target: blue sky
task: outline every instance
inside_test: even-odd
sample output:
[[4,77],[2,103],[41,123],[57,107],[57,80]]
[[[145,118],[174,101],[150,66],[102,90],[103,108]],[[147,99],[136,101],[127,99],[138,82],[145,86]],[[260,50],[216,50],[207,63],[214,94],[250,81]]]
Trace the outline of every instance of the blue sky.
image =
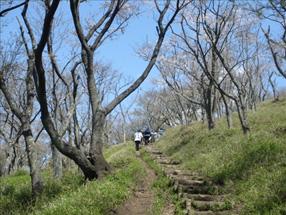
[[[154,16],[148,9],[144,7],[139,16],[131,18],[124,34],[121,34],[112,40],[106,40],[103,44],[97,51],[95,56],[95,60],[99,60],[105,63],[110,63],[114,69],[125,75],[123,76],[130,80],[135,80],[144,70],[147,63],[136,54],[136,49],[140,47],[145,41],[156,42],[156,21]],[[14,31],[15,32],[19,33],[19,26],[16,20],[16,15],[22,22],[21,15],[21,9],[18,9],[9,13],[5,17],[5,23],[0,20],[1,30],[1,42],[5,41],[10,38]],[[92,6],[89,4],[83,3],[80,11],[82,16],[89,14],[91,14],[98,9],[98,4],[101,1],[94,1]],[[71,20],[71,15],[68,2],[67,1],[61,3],[59,10],[60,11],[64,12],[65,19],[70,20],[70,28],[75,29]],[[158,72],[154,70],[140,87],[141,88],[148,89],[152,88],[150,80],[158,75]],[[39,19],[38,11],[31,4],[30,11],[32,13],[31,17]],[[57,52],[58,56],[67,56],[67,48],[61,49]],[[58,58],[59,62],[63,63],[67,61],[65,57],[61,59]],[[7,24],[8,23],[4,28],[3,24]]]
[[[100,48],[96,54],[96,57],[106,63],[111,63],[112,67],[125,75],[126,78],[136,79],[143,71],[147,63],[138,56],[135,51],[141,45],[148,40],[150,42],[154,42],[156,39],[156,33],[155,29],[156,23],[154,15],[144,6],[143,9],[145,10],[137,17],[133,17],[130,21],[123,35],[119,35],[116,39],[112,40],[107,40]],[[20,19],[20,10],[17,10],[10,13],[4,18],[8,20],[9,25],[7,29],[5,29],[5,34],[1,33],[1,42],[3,38],[5,40],[10,37],[9,31],[14,31],[19,28],[15,18],[17,15]],[[140,88],[149,89],[153,87],[151,80],[158,76],[158,73],[154,68],[150,75]],[[97,7],[90,7],[83,2],[83,10],[80,12],[83,14],[89,14],[96,11]],[[63,2],[61,6],[61,10],[65,11],[65,15],[70,18],[70,14],[69,7],[67,2]],[[278,79],[279,86],[285,86],[285,80],[281,79]],[[101,1],[94,1],[95,5]],[[32,17],[37,17],[35,12]],[[71,22],[71,26],[73,29],[73,25]],[[2,17],[0,21],[2,22]]]
[[[137,55],[136,51],[142,44],[148,40],[150,42],[155,42],[156,38],[155,21],[150,12],[145,11],[139,16],[133,18],[130,22],[124,34],[119,36],[116,40],[107,41],[103,45],[98,51],[98,56],[107,62],[111,62],[113,67],[117,70],[133,78],[138,77],[143,71],[148,64]],[[150,77],[147,78],[147,83],[158,73],[153,69],[154,71],[151,72]],[[142,87],[145,85],[151,85],[145,83]]]

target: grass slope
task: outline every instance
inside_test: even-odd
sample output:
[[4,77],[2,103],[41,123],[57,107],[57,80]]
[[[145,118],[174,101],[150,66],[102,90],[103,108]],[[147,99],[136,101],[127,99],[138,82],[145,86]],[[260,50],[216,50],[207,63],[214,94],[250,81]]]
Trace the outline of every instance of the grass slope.
[[144,174],[144,170],[135,156],[134,148],[132,144],[121,144],[121,145],[108,148],[105,152],[107,159],[111,164],[114,169],[114,173],[100,181],[94,181],[84,184],[83,177],[76,173],[66,173],[62,180],[53,180],[49,172],[44,172],[45,184],[45,191],[41,198],[36,202],[31,202],[31,194],[29,181],[30,179],[26,173],[20,172],[13,176],[0,178],[0,214],[47,214],[59,214],[63,215],[67,214],[71,215],[86,214],[107,214],[113,209],[123,203],[129,197],[132,189]]
[[226,124],[224,119],[220,120],[212,131],[208,131],[205,125],[198,123],[191,126],[180,126],[167,130],[165,136],[156,144],[163,152],[176,159],[182,160],[183,166],[188,169],[198,172],[205,176],[209,177],[218,184],[224,185],[222,192],[231,193],[230,198],[233,201],[242,205],[241,214],[286,214],[286,99],[276,102],[267,102],[258,106],[257,111],[249,113],[249,117],[251,128],[251,134],[247,137],[242,134],[237,118],[234,114],[234,128],[230,129],[226,129]]

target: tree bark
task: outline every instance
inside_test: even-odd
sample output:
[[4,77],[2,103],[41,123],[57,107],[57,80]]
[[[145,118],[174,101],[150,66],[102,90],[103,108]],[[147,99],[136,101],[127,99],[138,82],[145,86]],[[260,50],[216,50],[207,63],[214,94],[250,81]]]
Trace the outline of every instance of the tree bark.
[[54,145],[51,145],[52,155],[53,168],[53,172],[54,178],[58,179],[62,177],[62,158],[61,154]]
[[227,123],[228,128],[232,128],[232,123],[231,112],[229,111],[229,107],[225,97],[223,94],[221,94],[223,102],[225,107],[225,111]]
[[92,125],[92,133],[91,140],[90,149],[89,153],[91,162],[95,167],[97,171],[98,177],[102,177],[107,174],[110,170],[110,166],[109,165],[105,159],[102,152],[104,141],[104,128],[106,117],[105,113],[101,110],[98,110],[94,115]]
[[214,128],[215,126],[213,118],[212,109],[213,109],[212,106],[212,86],[209,82],[209,86],[207,88],[206,96],[205,101],[206,99],[205,104],[205,109],[208,126],[209,131],[210,130]]
[[34,198],[38,196],[42,193],[43,189],[43,182],[40,175],[40,171],[38,158],[34,140],[33,139],[32,133],[30,127],[30,125],[26,125],[28,126],[27,130],[24,131],[23,134],[25,141],[26,145],[26,149],[30,171],[30,174],[32,182],[32,195]]
[[238,102],[236,99],[235,102],[237,109],[238,115],[240,122],[243,133],[246,135],[250,132],[250,129],[247,117],[247,115],[245,107],[242,103],[243,102]]

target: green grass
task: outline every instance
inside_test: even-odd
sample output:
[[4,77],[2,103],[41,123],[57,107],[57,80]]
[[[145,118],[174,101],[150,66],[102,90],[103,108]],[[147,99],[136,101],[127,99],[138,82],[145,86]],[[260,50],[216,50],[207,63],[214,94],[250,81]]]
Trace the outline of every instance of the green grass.
[[161,215],[164,208],[167,204],[171,203],[175,205],[175,210],[177,215],[183,215],[184,213],[182,205],[182,203],[175,192],[172,189],[170,180],[165,176],[161,168],[154,161],[150,156],[148,153],[143,151],[143,158],[147,163],[155,172],[157,177],[154,183],[153,182],[152,188],[155,194],[154,202],[153,202],[151,214],[154,215]]
[[45,189],[43,195],[36,202],[32,202],[30,186],[30,179],[29,175],[22,172],[12,176],[0,178],[0,214],[48,214],[59,214],[63,215],[68,214],[96,214],[107,214],[113,209],[120,205],[128,198],[139,179],[143,177],[144,171],[140,162],[136,159],[133,144],[121,144],[121,145],[105,149],[105,155],[107,159],[113,167],[113,173],[101,180],[84,183],[83,177],[76,172],[67,172],[61,180],[54,180],[49,171],[44,172]]
[[[155,144],[168,155],[177,160],[181,160],[184,167],[208,177],[221,186],[220,192],[230,193],[229,202],[235,202],[241,209],[241,214],[271,214],[275,215],[286,214],[286,99],[274,103],[267,102],[258,106],[258,111],[249,113],[251,132],[249,136],[243,135],[235,114],[233,118],[234,128],[227,130],[225,119],[218,120],[215,130],[208,131],[206,126],[201,123],[197,123],[190,126],[180,126],[167,130],[166,134]],[[108,214],[113,209],[121,205],[131,194],[132,190],[144,175],[144,169],[135,156],[134,145],[130,143],[109,147],[104,150],[105,156],[113,168],[113,173],[101,180],[89,182],[85,184],[82,176],[77,170],[64,173],[64,177],[60,180],[54,180],[49,169],[43,172],[45,184],[44,194],[35,202],[31,200],[30,176],[24,171],[20,171],[11,176],[0,178],[0,214],[70,214]],[[155,171],[158,177],[153,185],[155,197],[152,214],[160,214],[168,202],[174,202],[178,215],[183,213],[180,201],[169,186],[170,182],[159,168],[145,152],[142,156]]]
[[218,184],[222,186],[221,192],[231,193],[231,200],[237,203],[242,207],[241,214],[286,214],[286,98],[278,102],[267,102],[258,106],[257,112],[253,112],[249,113],[249,119],[251,128],[251,132],[249,136],[244,136],[239,126],[238,118],[233,114],[234,128],[227,130],[225,119],[218,120],[215,130],[208,131],[206,126],[201,123],[197,123],[190,126],[179,126],[168,130],[159,142],[156,143],[161,150],[173,158],[181,160],[184,167],[208,177]]

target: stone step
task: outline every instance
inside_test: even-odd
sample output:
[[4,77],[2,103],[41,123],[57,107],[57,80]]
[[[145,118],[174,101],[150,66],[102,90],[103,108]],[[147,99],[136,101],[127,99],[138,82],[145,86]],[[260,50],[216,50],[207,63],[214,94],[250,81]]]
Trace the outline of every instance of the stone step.
[[211,211],[190,211],[189,215],[215,215],[215,212]]
[[173,174],[174,170],[175,172],[176,170],[177,165],[176,168],[174,165],[174,168],[170,168],[166,169],[165,174],[166,172],[166,175],[170,178],[175,177]]
[[205,178],[204,178],[200,176],[183,175],[179,175],[167,174],[170,179],[172,180],[176,180],[181,181],[182,184],[186,183],[187,185],[187,181],[201,181],[205,183],[206,184],[210,184],[210,182],[206,181]]
[[152,158],[157,161],[158,160],[163,159],[167,159],[167,157],[166,156],[158,155],[153,155]]
[[175,183],[178,183],[182,185],[191,186],[206,186],[207,184],[207,182],[203,180],[198,180],[191,178],[193,179],[179,178],[174,178],[173,181],[174,179]]
[[233,215],[231,210],[232,206],[227,202],[223,201],[225,195],[218,195],[218,187],[212,184],[208,178],[200,176],[198,173],[187,170],[179,169],[182,168],[179,164],[181,164],[181,161],[172,159],[165,155],[157,149],[149,148],[148,150],[151,156],[159,165],[162,169],[164,173],[170,180],[170,184],[173,188],[178,194],[179,198],[181,198],[185,204],[185,210],[186,214],[193,215]]
[[222,201],[198,201],[194,200],[196,201],[191,201],[191,203],[192,207],[196,210],[203,211],[218,211],[229,210],[230,208],[230,207],[226,202]]
[[185,194],[185,197],[189,199],[200,201],[208,201],[221,200],[225,197],[222,195],[217,195],[201,194]]
[[162,155],[163,153],[161,151],[157,150],[150,150],[149,152],[152,154],[158,155]]
[[184,185],[177,183],[175,183],[174,186],[174,190],[178,192],[182,192],[190,194],[213,194],[217,193],[217,192],[216,188],[212,186],[202,185]]
[[166,158],[162,158],[155,160],[158,162],[156,163],[163,164],[170,164],[171,160]]
[[192,211],[188,212],[188,215],[236,215],[234,214],[230,211],[213,211],[209,210],[207,211]]
[[156,161],[160,164],[174,165],[178,165],[182,162],[177,160],[172,160],[164,158],[163,159],[159,159]]
[[195,177],[201,177],[198,173],[194,172],[189,172],[191,171],[185,170],[175,169],[171,174],[175,176],[177,175],[178,176],[184,176],[188,177],[186,176]]
[[[178,179],[180,180],[175,179],[171,179],[172,184],[175,186],[191,187],[204,187],[208,186],[206,182],[205,181],[197,180],[186,180]],[[185,190],[185,188],[182,189]]]
[[170,164],[159,164],[159,165],[163,171],[164,171],[166,175],[171,171],[176,168],[178,168],[178,165]]

